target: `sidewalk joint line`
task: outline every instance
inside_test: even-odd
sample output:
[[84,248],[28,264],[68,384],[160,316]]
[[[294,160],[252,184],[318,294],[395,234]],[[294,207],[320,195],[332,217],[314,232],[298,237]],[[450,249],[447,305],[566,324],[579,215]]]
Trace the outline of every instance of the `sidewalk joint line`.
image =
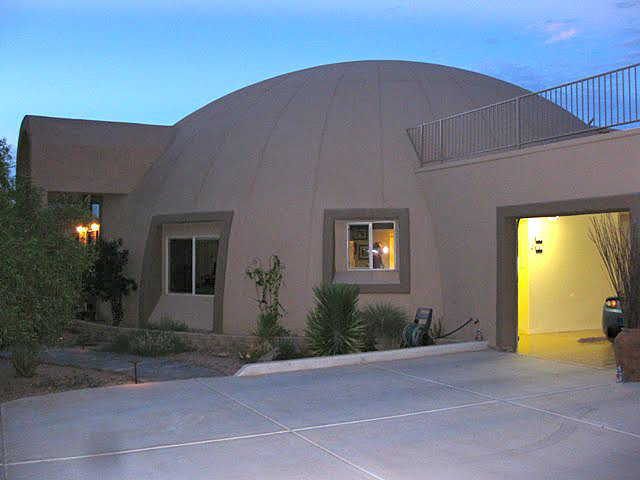
[[290,427],[287,426],[269,416],[250,406],[230,395],[219,391],[210,385],[197,379],[195,380],[207,387],[212,391],[223,396],[262,417],[286,429],[290,433],[307,443],[323,451],[333,457],[359,471],[377,480],[385,480],[385,479],[350,461],[327,448],[314,442]]
[[63,461],[79,460],[86,459],[130,454],[167,449],[195,446],[217,443],[228,441],[250,439],[271,436],[288,433],[285,429],[278,431],[260,433],[220,438],[194,441],[176,444],[167,444],[145,447],[97,453],[63,457],[56,457],[41,459],[28,460],[13,462],[7,462],[4,466],[15,466],[54,462]]
[[[402,372],[395,369],[372,365],[372,366],[407,377],[439,385],[456,390],[469,393],[487,398],[504,404],[532,410],[554,416],[586,425],[596,428],[606,430],[620,434],[630,436],[634,438],[640,438],[640,435],[615,428],[603,423],[592,422],[575,417],[561,414],[553,411],[538,408],[526,405],[510,399],[503,399],[461,387],[458,387],[425,377],[420,377]],[[591,386],[582,386],[583,389],[595,388],[603,385],[593,385]],[[564,393],[579,390],[580,386],[574,389],[568,390]],[[564,392],[551,392],[544,395],[550,395],[556,393],[562,393]],[[516,400],[522,400],[524,397],[517,397]],[[540,396],[540,394],[534,394],[531,396]]]

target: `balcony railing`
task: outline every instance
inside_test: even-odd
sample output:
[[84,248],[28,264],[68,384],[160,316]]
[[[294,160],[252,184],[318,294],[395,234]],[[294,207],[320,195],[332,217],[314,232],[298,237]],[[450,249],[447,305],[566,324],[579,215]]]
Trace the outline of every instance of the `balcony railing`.
[[519,148],[563,138],[588,134],[619,126],[640,122],[638,70],[639,63],[605,73],[511,99],[430,122],[408,129],[408,133],[423,166],[437,162],[444,162],[487,153]]

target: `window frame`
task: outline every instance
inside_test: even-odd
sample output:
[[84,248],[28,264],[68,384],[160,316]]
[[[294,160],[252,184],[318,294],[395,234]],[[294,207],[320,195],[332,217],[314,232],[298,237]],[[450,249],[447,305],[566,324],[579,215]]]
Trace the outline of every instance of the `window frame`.
[[[218,241],[218,250],[220,247],[220,236],[207,234],[205,235],[201,234],[199,235],[167,235],[166,238],[165,249],[166,253],[165,258],[165,282],[166,286],[165,291],[165,295],[194,296],[208,298],[212,298],[216,296],[214,288],[214,294],[199,294],[195,292],[196,286],[196,240],[214,240]],[[174,292],[170,291],[170,241],[176,239],[192,239],[192,259],[191,292]],[[217,269],[217,256],[215,260]]]
[[[362,220],[346,221],[346,267],[347,271],[364,272],[397,272],[399,263],[398,250],[398,238],[399,234],[396,220],[392,219],[387,220]],[[372,251],[373,247],[373,223],[393,223],[394,239],[394,268],[389,268],[377,269],[373,268],[373,255]],[[368,239],[369,267],[351,267],[350,264],[349,257],[350,227],[353,225],[368,225]]]

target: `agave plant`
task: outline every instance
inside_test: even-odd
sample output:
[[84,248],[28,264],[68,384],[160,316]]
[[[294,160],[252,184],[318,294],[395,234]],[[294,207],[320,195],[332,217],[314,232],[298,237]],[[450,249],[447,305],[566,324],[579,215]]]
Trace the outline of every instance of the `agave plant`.
[[356,353],[363,349],[365,328],[358,309],[358,302],[359,290],[357,286],[342,284],[325,284],[314,289],[315,299],[316,304],[314,310],[308,314],[306,332],[309,339],[309,348],[313,354],[320,356]]
[[403,329],[408,324],[410,320],[406,312],[401,308],[389,303],[379,303],[365,306],[361,313],[362,318],[366,328],[366,350],[373,350],[381,346],[383,349],[394,348],[399,348],[401,343]]

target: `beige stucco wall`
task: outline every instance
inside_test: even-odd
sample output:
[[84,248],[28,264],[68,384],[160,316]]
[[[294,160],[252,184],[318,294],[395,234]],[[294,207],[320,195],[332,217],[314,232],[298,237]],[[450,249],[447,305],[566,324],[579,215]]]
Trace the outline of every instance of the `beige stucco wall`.
[[497,290],[496,211],[497,207],[640,193],[640,129],[628,131],[604,134],[460,162],[420,169],[417,173],[435,225],[444,302],[447,322],[451,325],[470,316],[478,316],[490,342],[495,345],[496,335],[495,327]]
[[[152,216],[188,212],[234,211],[230,237],[224,301],[224,333],[241,334],[254,329],[257,316],[254,287],[244,271],[254,258],[265,260],[272,254],[279,255],[286,267],[281,299],[287,311],[282,323],[297,333],[303,333],[307,314],[313,305],[313,287],[323,282],[323,218],[326,209],[409,208],[410,218],[411,268],[411,290],[409,294],[362,294],[361,304],[388,301],[406,309],[411,316],[418,306],[432,306],[440,313],[442,305],[439,268],[431,214],[415,174],[417,158],[405,129],[435,116],[461,111],[522,92],[517,87],[480,75],[445,67],[407,62],[357,62],[319,67],[271,79],[220,99],[176,125],[176,140],[149,170],[136,190],[128,198],[129,223],[147,233]],[[131,274],[141,276],[146,236],[130,233],[124,241],[132,250]],[[131,303],[137,306],[137,296],[131,296]]]
[[[415,174],[418,160],[405,130],[419,124],[524,94],[524,89],[477,73],[426,63],[387,61],[365,61],[320,66],[272,78],[223,97],[189,115],[161,135],[167,142],[144,142],[158,156],[134,171],[140,174],[122,186],[111,181],[93,192],[131,192],[124,198],[109,200],[118,210],[105,225],[105,232],[122,239],[131,253],[128,273],[140,283],[152,219],[157,216],[233,211],[225,285],[223,332],[242,335],[254,329],[257,313],[254,287],[244,270],[256,257],[264,260],[277,253],[287,267],[281,299],[287,311],[283,324],[298,334],[304,330],[306,314],[313,305],[313,287],[323,282],[323,218],[328,209],[408,209],[411,252],[410,294],[362,294],[360,303],[391,302],[406,309],[411,315],[419,305],[435,307],[437,317],[446,314],[445,324],[452,326],[467,319],[469,315],[479,316],[491,334],[495,307],[495,205],[576,195],[593,196],[604,188],[598,169],[607,165],[598,153],[588,163],[565,152],[560,160],[510,158],[461,167]],[[126,323],[138,323],[139,299],[148,300],[138,291],[126,299],[125,307]],[[616,183],[605,186],[611,191],[632,190],[630,172],[616,172]],[[90,177],[115,171],[117,180],[127,172],[104,165],[98,171],[83,166],[82,174]],[[189,307],[161,299],[155,309],[183,311]],[[580,172],[582,185],[571,184],[576,172]],[[137,145],[135,138],[126,137],[129,147]],[[119,156],[125,166],[132,157]],[[62,149],[55,156],[64,162]],[[62,164],[50,164],[46,168],[55,169]],[[75,157],[79,164],[85,156]]]
[[[596,247],[589,237],[591,219],[597,215],[577,215],[572,216],[531,218],[520,220],[518,235],[519,248],[518,271],[519,313],[523,307],[522,303],[528,302],[528,315],[518,315],[518,331],[526,333],[543,333],[595,329],[599,329],[601,325],[602,304],[605,298],[614,294]],[[536,253],[536,239],[541,242],[542,253]],[[617,213],[601,214],[617,217]]]
[[26,161],[32,181],[46,191],[124,194],[132,191],[152,163],[166,148],[173,138],[174,132],[173,127],[139,124],[31,116],[25,116],[21,128],[21,141],[29,141],[29,157]]

